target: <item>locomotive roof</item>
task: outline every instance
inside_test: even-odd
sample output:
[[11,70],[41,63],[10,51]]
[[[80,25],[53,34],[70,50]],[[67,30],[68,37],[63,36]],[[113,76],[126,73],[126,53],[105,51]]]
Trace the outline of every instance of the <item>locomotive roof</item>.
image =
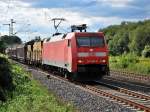
[[59,41],[64,39],[66,36],[66,34],[59,34],[61,35],[56,35],[46,39],[44,39],[44,43],[49,42]]

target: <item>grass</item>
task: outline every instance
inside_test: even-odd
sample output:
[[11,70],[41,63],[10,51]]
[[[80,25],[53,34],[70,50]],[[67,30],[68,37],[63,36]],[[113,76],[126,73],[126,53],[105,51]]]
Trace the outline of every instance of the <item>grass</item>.
[[7,101],[3,102],[0,101],[0,112],[72,112],[76,110],[73,107],[70,103],[64,103],[64,102],[59,100],[54,94],[49,92],[46,88],[41,85],[38,81],[31,79],[31,74],[25,71],[23,68],[16,64],[11,64],[12,75],[13,79],[13,83],[15,86],[15,87],[11,94],[12,94],[12,97],[7,97]]
[[125,56],[125,54],[121,56],[110,56],[110,68],[112,69],[123,70],[131,72],[140,73],[140,74],[149,75],[150,77],[150,58],[145,58],[139,57],[133,54],[126,54]]

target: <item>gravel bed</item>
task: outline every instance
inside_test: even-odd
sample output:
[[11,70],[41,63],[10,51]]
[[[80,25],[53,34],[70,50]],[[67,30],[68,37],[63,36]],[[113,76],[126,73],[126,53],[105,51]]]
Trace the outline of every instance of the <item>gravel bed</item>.
[[27,71],[31,71],[33,78],[40,81],[41,83],[42,84],[48,88],[48,90],[53,92],[61,99],[66,102],[68,102],[72,103],[77,110],[81,112],[137,112],[134,110],[132,110],[126,107],[113,102],[108,100],[107,98],[97,96],[85,91],[81,89],[76,85],[69,82],[68,82],[54,78],[52,78],[48,79],[45,74],[39,71],[30,69]]

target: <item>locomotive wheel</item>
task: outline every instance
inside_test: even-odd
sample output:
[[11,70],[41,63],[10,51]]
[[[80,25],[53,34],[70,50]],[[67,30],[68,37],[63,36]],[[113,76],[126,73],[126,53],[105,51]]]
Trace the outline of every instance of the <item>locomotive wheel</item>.
[[69,73],[69,75],[68,79],[72,82],[74,82],[76,80],[77,74],[78,73]]

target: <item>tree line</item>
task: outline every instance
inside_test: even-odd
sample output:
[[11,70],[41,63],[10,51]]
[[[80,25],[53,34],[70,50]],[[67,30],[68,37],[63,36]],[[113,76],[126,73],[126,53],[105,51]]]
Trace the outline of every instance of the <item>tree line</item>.
[[110,52],[111,55],[120,55],[126,53],[133,53],[140,56],[142,55],[146,57],[150,56],[150,20],[143,20],[145,21],[133,22],[127,22],[125,21],[123,22],[119,25],[112,25],[105,28],[98,30],[104,32],[105,35],[107,39]]
[[1,36],[0,39],[0,52],[3,53],[4,53],[6,48],[12,45],[17,44],[21,44],[22,43],[21,39],[17,36],[11,36],[3,35],[5,36]]

